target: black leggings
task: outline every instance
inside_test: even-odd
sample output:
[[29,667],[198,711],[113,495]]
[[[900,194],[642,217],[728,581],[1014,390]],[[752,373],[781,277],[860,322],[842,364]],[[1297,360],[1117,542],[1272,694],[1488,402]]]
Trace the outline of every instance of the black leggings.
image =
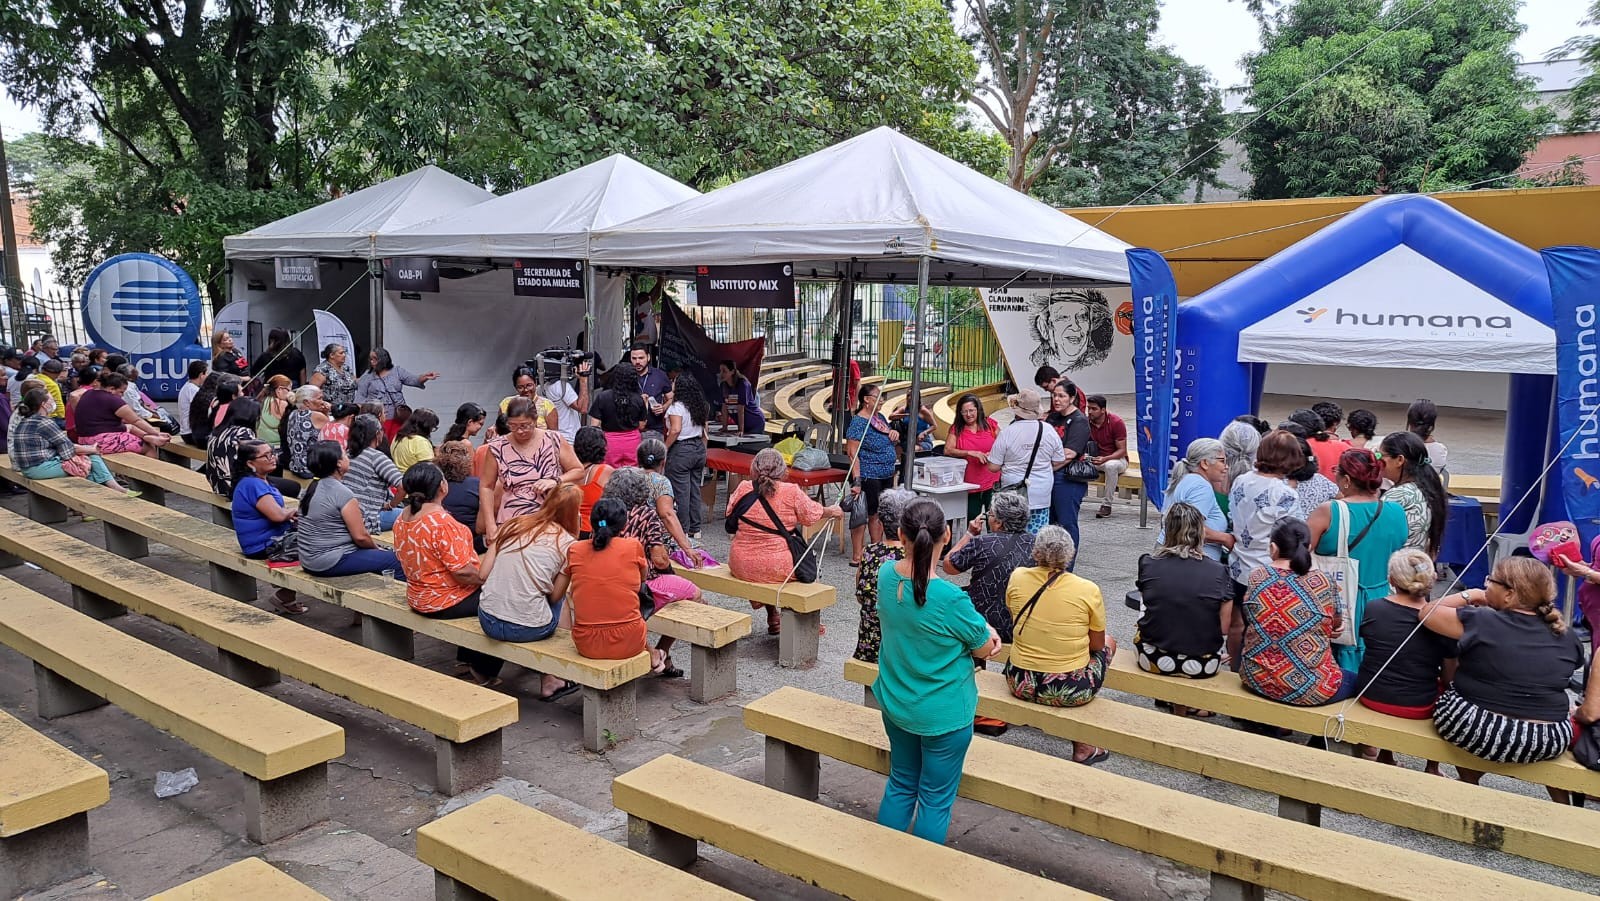
[[884,478],[867,478],[863,477],[860,481],[862,492],[866,500],[866,509],[869,517],[876,516],[881,493],[893,485],[894,479],[892,476]]
[[[494,677],[499,671],[501,661],[490,655],[463,647],[458,647],[456,657],[457,661],[469,665],[475,674],[486,681]],[[475,589],[472,593],[455,604],[442,610],[430,612],[416,611],[422,616],[434,619],[446,619],[477,618],[482,589]]]

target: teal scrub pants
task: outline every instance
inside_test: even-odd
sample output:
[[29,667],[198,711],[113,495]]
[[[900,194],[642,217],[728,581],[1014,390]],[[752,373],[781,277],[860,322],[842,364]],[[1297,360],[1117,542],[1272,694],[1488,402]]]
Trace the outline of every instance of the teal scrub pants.
[[941,844],[945,842],[965,758],[973,733],[971,724],[952,732],[934,736],[921,736],[899,729],[885,713],[883,719],[890,745],[890,771],[877,818],[879,824]]

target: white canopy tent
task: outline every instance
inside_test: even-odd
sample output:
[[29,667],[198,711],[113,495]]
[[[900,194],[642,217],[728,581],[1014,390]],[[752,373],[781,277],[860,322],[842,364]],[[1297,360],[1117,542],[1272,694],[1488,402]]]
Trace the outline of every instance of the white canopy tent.
[[[918,284],[917,322],[923,322],[927,284],[1031,287],[1129,283],[1124,243],[942,155],[892,129],[884,126],[746,180],[594,234],[590,259],[597,266],[658,271],[688,278],[696,266],[793,263],[796,278],[843,279],[849,297],[856,281]],[[922,342],[914,344],[911,410],[920,402]]]

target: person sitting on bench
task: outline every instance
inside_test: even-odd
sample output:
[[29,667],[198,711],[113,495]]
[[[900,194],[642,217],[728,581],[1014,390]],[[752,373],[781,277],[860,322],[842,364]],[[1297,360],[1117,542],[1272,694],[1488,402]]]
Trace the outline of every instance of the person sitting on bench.
[[41,480],[79,476],[122,492],[128,492],[112,475],[95,447],[74,444],[52,417],[54,401],[48,391],[41,387],[33,387],[24,392],[22,402],[15,414],[16,420],[7,444],[11,461],[27,478]]

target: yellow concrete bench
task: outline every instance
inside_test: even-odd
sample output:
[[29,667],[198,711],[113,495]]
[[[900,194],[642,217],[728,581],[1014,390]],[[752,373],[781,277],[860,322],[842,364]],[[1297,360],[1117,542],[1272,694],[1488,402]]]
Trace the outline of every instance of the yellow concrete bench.
[[247,858],[153,896],[147,901],[326,901],[325,896],[315,891],[258,858]]
[[[1573,898],[1579,893],[1240,808],[1003,743],[977,737],[967,752],[960,791],[962,796],[1211,872],[1214,897],[1258,897],[1264,888],[1308,899],[1382,898],[1431,899]],[[768,784],[807,799],[816,797],[820,755],[887,774],[888,742],[879,712],[787,686],[745,706],[746,727],[768,736],[766,774]]]
[[663,862],[684,868],[695,861],[700,841],[847,898],[874,899],[1030,900],[1051,898],[1082,899],[1093,897],[1073,888],[843,813],[670,755],[663,755],[613,780],[613,804],[628,815],[628,846]]
[[418,727],[435,735],[436,787],[445,794],[457,794],[497,778],[501,771],[501,729],[518,721],[519,713],[515,698],[401,661],[260,610],[243,613],[240,603],[0,509],[0,551],[35,564],[71,583],[76,608],[100,620],[132,610],[177,628],[217,648],[222,674],[253,688],[276,683],[281,673]]
[[833,377],[832,371],[826,371],[822,374],[799,379],[784,386],[776,391],[773,398],[773,410],[777,418],[786,420],[807,419],[816,420],[809,413],[796,406],[798,397],[814,389],[831,384]]
[[1338,725],[1331,720],[1343,710],[1343,741],[1365,744],[1412,756],[1494,773],[1600,797],[1600,772],[1588,770],[1567,754],[1553,761],[1530,764],[1500,764],[1477,758],[1440,739],[1431,720],[1408,720],[1379,713],[1356,703],[1340,703],[1308,708],[1276,703],[1244,690],[1237,675],[1226,671],[1208,679],[1192,680],[1161,676],[1138,670],[1132,651],[1119,648],[1106,672],[1106,688],[1316,735],[1327,735]]
[[0,455],[0,476],[30,489],[30,502],[37,500],[65,512],[69,506],[101,519],[108,551],[131,558],[152,540],[207,562],[213,592],[251,604],[257,600],[257,580],[290,589],[361,614],[363,645],[408,660],[412,658],[415,632],[573,681],[583,687],[584,747],[601,751],[611,742],[637,733],[634,680],[650,671],[650,656],[643,651],[628,660],[592,660],[578,653],[568,632],[561,630],[547,640],[528,643],[499,642],[484,635],[476,619],[431,619],[412,612],[407,604],[404,585],[375,574],[332,578],[312,576],[298,567],[275,568],[242,555],[232,530],[77,479],[28,480],[10,466],[8,459]]
[[[142,492],[143,499],[159,505],[165,505],[167,492],[212,506],[212,521],[232,528],[231,501],[215,492],[203,472],[188,469],[178,465],[134,454],[112,454],[103,457],[108,467],[121,481]],[[296,509],[297,501],[292,498],[285,498],[285,508]]]
[[609,841],[543,812],[500,795],[493,795],[417,829],[416,858],[436,870],[436,901],[466,901],[479,898],[540,899],[547,901],[644,901],[649,898],[718,901],[742,896]]
[[837,603],[837,593],[834,587],[823,582],[811,583],[790,582],[784,585],[754,583],[732,577],[727,564],[699,569],[678,568],[677,573],[697,585],[701,590],[757,603],[777,606],[780,610],[779,665],[787,667],[809,667],[816,662],[820,639],[821,611]]
[[0,844],[0,897],[13,898],[90,871],[87,812],[109,801],[109,780],[106,772],[0,710]]
[[818,373],[831,371],[831,366],[825,362],[821,363],[802,361],[797,361],[798,365],[788,365],[781,368],[763,369],[756,384],[757,390],[766,390],[774,387],[781,382],[793,379],[812,376]]
[[678,602],[663,607],[647,620],[650,631],[691,644],[690,699],[703,703],[731,694],[737,690],[737,641],[751,633],[751,616],[747,613],[695,602]]
[[185,742],[246,776],[245,819],[248,838],[267,843],[328,817],[327,762],[344,754],[343,729],[136,639],[9,580],[0,580],[0,641],[35,662],[38,713],[48,720],[110,703]]
[[[1319,826],[1324,806],[1465,843],[1600,875],[1600,839],[1595,835],[1593,815],[1580,809],[1555,805],[1546,800],[1513,795],[1403,768],[1379,765],[1353,756],[1340,755],[1104,698],[1076,708],[1052,708],[1015,699],[1000,672],[978,672],[979,713],[1016,725],[1029,726],[1058,737],[1085,742],[1121,754],[1278,795],[1278,816]],[[878,665],[847,659],[845,679],[869,687],[876,679]]]

